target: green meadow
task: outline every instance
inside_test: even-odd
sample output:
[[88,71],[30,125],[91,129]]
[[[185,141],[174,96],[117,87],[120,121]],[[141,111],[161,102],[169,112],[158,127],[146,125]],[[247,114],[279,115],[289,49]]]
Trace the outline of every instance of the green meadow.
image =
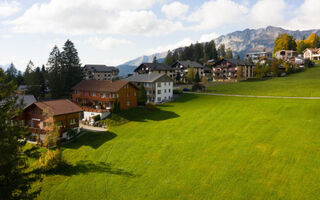
[[320,82],[320,66],[319,63],[317,67],[310,68],[303,72],[292,74],[288,76],[284,77],[280,77],[255,81],[245,81],[237,83],[222,83],[224,82],[216,83],[210,83],[207,89],[207,92],[219,93],[224,94],[233,94],[254,95],[277,96],[310,97],[315,96],[320,97],[320,88],[319,90]]
[[[122,125],[113,127],[107,132],[89,132],[79,138],[74,142],[63,146],[63,156],[72,167],[58,172],[46,175],[41,183],[34,184],[34,188],[42,188],[39,199],[100,199],[132,200],[145,199],[229,199],[320,199],[320,193],[320,116],[320,100],[270,99],[212,96],[185,94],[174,101],[160,106],[155,110],[138,108],[127,111],[121,115],[129,122]],[[211,92],[263,95],[298,96],[320,96],[320,68],[316,67],[299,74],[295,74],[287,77],[261,81],[214,85],[210,88]]]

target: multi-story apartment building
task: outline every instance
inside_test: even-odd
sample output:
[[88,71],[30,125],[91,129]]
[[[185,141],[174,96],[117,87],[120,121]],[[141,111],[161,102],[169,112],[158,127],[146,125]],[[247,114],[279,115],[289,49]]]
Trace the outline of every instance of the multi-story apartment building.
[[143,85],[146,91],[147,99],[147,103],[151,102],[154,103],[159,103],[169,101],[172,99],[173,95],[173,80],[165,74],[154,73],[151,73],[147,74],[136,74],[129,77],[124,80],[134,83],[137,87],[141,87],[141,85]]
[[279,50],[281,51],[277,51],[275,54],[275,58],[280,60],[280,59],[285,61],[289,61],[289,60],[298,56],[298,53],[296,51],[292,50]]
[[246,60],[249,61],[251,60],[254,64],[259,62],[261,59],[265,59],[265,58],[269,59],[272,58],[272,53],[270,52],[254,52],[252,53],[248,53],[246,56]]
[[120,109],[125,109],[132,108],[137,106],[137,87],[133,84],[126,81],[113,81],[115,82],[104,80],[84,80],[80,82],[80,83],[73,87],[74,92],[72,95],[72,101],[80,105],[84,111],[84,118],[89,120],[96,115],[100,115],[102,119],[107,116],[110,112],[113,107],[115,101],[120,102]]
[[180,77],[180,81],[185,83],[189,69],[192,68],[195,70],[195,73],[198,73],[200,78],[200,79],[205,76],[208,76],[208,72],[210,74],[211,71],[210,68],[206,68],[202,65],[201,64],[194,61],[177,61],[170,67],[172,68],[174,73],[172,78],[175,80],[176,80],[179,73]]
[[242,68],[243,74],[243,79],[245,80],[253,77],[253,70],[254,64],[250,62],[242,60],[234,59],[222,59],[214,64],[213,69],[213,76],[214,80],[220,80],[218,79],[226,80],[237,79],[237,73],[240,68]]
[[134,71],[136,74],[145,74],[154,73],[165,74],[171,78],[173,78],[173,69],[165,64],[163,63],[144,63],[140,64]]
[[83,78],[86,80],[113,80],[118,76],[119,72],[119,70],[115,67],[108,66],[104,65],[85,65],[83,68]]

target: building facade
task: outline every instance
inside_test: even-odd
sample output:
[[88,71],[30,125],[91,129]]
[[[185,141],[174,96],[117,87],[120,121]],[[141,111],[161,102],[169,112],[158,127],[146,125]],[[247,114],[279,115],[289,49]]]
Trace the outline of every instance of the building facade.
[[171,78],[173,78],[173,72],[172,68],[163,63],[142,63],[134,70],[135,74],[145,74],[154,73],[165,74]]
[[137,106],[137,87],[127,81],[113,81],[115,82],[105,80],[101,81],[97,80],[83,80],[73,88],[72,100],[76,103],[81,106],[84,112],[85,119],[90,120],[95,115],[99,115],[103,118],[110,112],[113,107],[115,101],[120,102],[120,109],[127,109],[132,108]]
[[153,73],[149,73],[151,74],[136,74],[129,77],[124,80],[129,81],[134,84],[140,88],[142,84],[143,85],[146,91],[147,98],[147,102],[146,103],[152,102],[153,103],[159,103],[169,101],[173,98],[173,80],[165,74]]
[[253,78],[253,72],[254,64],[250,62],[242,60],[234,59],[223,59],[219,61],[213,66],[213,79],[216,80],[233,80],[238,79],[238,71],[242,69],[243,74],[242,75],[243,79],[245,80],[249,78]]
[[315,60],[320,60],[320,48],[308,48],[304,50],[303,55],[304,59]]
[[67,138],[66,132],[70,129],[76,129],[79,133],[79,123],[80,117],[82,113],[82,109],[80,107],[69,100],[64,99],[62,100],[57,100],[38,102],[33,103],[25,108],[22,113],[22,120],[23,124],[28,126],[29,128],[28,130],[32,133],[31,138],[36,141],[36,138],[40,139],[37,142],[41,143],[44,139],[52,123],[53,123],[60,128],[60,138]]
[[104,65],[85,65],[83,68],[83,78],[86,80],[109,80],[109,81],[113,80],[118,76],[119,72],[119,70],[115,67],[108,66]]
[[[194,61],[176,61],[171,67],[173,70],[173,75],[172,77],[175,81],[186,82],[187,80],[188,71],[192,68],[194,69],[194,72],[199,74],[200,79],[205,76],[208,76],[208,71],[210,73],[210,70],[208,69],[207,68],[205,72],[205,67],[199,63],[198,63]],[[180,80],[177,80],[177,76],[179,77],[180,75]]]
[[270,52],[251,52],[253,53],[248,53],[246,56],[246,60],[249,61],[251,60],[254,64],[258,63],[261,59],[267,58],[268,59],[272,58],[272,53]]
[[298,53],[296,51],[292,50],[279,50],[281,51],[277,51],[275,54],[275,58],[281,60],[279,59],[286,61],[288,61],[293,58],[298,56]]

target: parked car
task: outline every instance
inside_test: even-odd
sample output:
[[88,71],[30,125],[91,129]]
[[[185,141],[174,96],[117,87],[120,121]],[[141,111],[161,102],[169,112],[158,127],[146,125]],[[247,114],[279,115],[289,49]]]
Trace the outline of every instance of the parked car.
[[183,88],[183,91],[191,91],[191,89],[187,88]]

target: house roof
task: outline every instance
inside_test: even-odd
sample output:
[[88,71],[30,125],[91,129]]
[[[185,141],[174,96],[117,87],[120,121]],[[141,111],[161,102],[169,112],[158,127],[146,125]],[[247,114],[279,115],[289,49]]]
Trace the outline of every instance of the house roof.
[[127,80],[125,81],[138,82],[153,82],[159,79],[160,78],[165,76],[169,78],[166,74],[154,73],[151,73],[147,74],[137,74],[130,76],[124,80]]
[[153,71],[157,71],[161,70],[159,71],[168,70],[172,70],[172,68],[171,68],[165,64],[163,63],[143,63],[141,64],[134,70],[135,72],[140,68],[144,66],[153,70]]
[[94,91],[101,92],[116,92],[129,83],[128,81],[119,80],[114,82],[106,80],[83,80],[71,89],[76,90]]
[[16,96],[18,97],[16,104],[17,105],[19,105],[22,101],[23,103],[23,107],[27,107],[33,103],[37,101],[36,100],[34,96],[32,95],[20,95]]
[[92,71],[97,72],[110,72],[118,70],[116,67],[103,65],[98,65],[88,64],[84,66],[83,69]]
[[220,64],[221,62],[226,61],[234,65],[239,66],[253,66],[254,64],[250,62],[245,60],[233,59],[221,59],[221,60],[217,62],[214,66],[216,66]]
[[199,63],[194,61],[189,61],[189,60],[187,61],[177,61],[174,65],[177,63],[179,63],[185,67],[187,68],[191,67],[198,68],[204,68],[202,67],[204,66]]
[[49,108],[51,112],[52,112],[54,116],[59,115],[67,114],[72,113],[80,112],[83,110],[79,106],[67,99],[62,99],[58,100],[46,101],[40,102],[36,102],[28,106],[27,108],[33,105],[37,106],[38,107],[42,110],[48,109]]

